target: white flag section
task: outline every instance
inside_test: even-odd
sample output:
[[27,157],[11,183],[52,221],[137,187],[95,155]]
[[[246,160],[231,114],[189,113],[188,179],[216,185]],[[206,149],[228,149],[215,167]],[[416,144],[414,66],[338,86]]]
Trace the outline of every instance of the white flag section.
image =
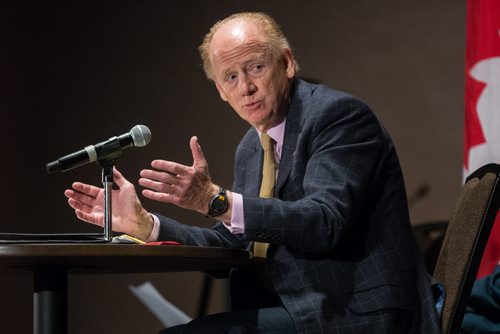
[[471,147],[469,153],[469,163],[468,174],[488,163],[500,163],[500,57],[492,57],[477,62],[470,70],[469,75],[476,80],[486,85],[477,101],[476,108],[485,139],[485,143]]
[[137,286],[128,285],[131,291],[156,317],[165,327],[170,327],[187,323],[193,319],[183,312],[163,297],[153,285],[151,282],[146,282]]

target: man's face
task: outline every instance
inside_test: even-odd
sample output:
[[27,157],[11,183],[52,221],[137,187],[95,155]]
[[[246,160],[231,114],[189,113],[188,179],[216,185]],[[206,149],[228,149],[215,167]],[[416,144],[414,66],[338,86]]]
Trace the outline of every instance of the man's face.
[[265,36],[255,24],[242,21],[228,23],[217,31],[212,41],[210,49],[211,62],[213,69],[215,83],[222,99],[230,104],[233,109],[245,120],[260,131],[265,131],[279,123],[285,115],[287,106],[291,79],[295,73],[291,50],[285,49],[279,58],[273,54]]

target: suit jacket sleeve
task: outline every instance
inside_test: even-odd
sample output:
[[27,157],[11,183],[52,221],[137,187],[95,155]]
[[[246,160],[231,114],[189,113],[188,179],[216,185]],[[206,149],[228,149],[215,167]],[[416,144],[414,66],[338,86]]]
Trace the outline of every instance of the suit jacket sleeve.
[[213,247],[242,248],[243,237],[232,234],[227,228],[222,225],[222,222],[217,222],[212,229],[188,225],[180,223],[173,219],[156,214],[160,221],[160,228],[158,240],[176,241],[186,245]]

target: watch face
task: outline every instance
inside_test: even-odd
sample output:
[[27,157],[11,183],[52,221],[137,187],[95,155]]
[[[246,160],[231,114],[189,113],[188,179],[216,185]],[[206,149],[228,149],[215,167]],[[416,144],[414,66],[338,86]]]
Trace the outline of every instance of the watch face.
[[225,209],[227,204],[225,195],[220,195],[219,193],[214,199],[212,203],[212,211],[217,214],[223,213]]
[[226,212],[228,205],[227,198],[224,190],[221,190],[219,194],[215,195],[212,199],[210,203],[209,210],[209,216],[215,217],[220,215]]

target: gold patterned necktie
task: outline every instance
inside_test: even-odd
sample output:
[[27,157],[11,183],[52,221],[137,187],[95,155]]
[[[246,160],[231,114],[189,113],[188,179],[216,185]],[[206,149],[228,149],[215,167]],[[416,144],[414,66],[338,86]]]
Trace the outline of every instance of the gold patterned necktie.
[[[262,172],[262,180],[261,185],[260,192],[259,196],[263,198],[270,198],[274,196],[276,173],[277,166],[275,158],[274,149],[274,145],[275,141],[266,133],[262,133],[260,139],[262,147],[264,151],[263,163]],[[268,243],[256,242],[254,244],[254,257],[265,258],[267,253]]]
[[266,133],[262,133],[260,141],[264,152],[262,174],[262,180],[261,185],[260,192],[259,196],[263,198],[270,198],[274,196],[275,181],[276,173],[276,163],[274,151],[274,140]]

